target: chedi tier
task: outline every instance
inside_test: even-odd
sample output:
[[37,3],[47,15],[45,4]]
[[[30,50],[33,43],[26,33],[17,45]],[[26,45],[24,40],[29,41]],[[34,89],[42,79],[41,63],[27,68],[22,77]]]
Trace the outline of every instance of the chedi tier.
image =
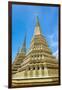
[[52,81],[56,80],[57,83],[59,75],[58,73],[59,69],[57,68],[59,68],[58,64],[58,60],[55,60],[57,59],[53,56],[51,51],[49,47],[48,46],[47,42],[45,38],[42,34],[38,17],[36,19],[36,24],[33,36],[31,41],[30,48],[27,54],[26,51],[26,35],[21,49],[19,52],[18,52],[16,57],[13,63],[12,68],[12,79],[16,80],[17,79],[27,79],[34,78],[32,79],[39,78],[40,78],[41,82],[40,80],[41,83],[43,79],[44,83],[45,82],[49,80],[50,79],[45,80],[47,79],[45,78],[50,78],[51,82]]

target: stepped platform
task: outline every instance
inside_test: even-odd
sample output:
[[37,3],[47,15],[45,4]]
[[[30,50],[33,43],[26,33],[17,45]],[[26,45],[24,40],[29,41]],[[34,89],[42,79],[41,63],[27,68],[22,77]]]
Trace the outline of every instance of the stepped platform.
[[33,86],[40,86],[53,85],[59,85],[59,77],[44,77],[40,78],[30,78],[22,79],[18,78],[20,79],[15,78],[17,79],[12,79],[12,87],[16,87],[14,88],[18,87],[22,87]]

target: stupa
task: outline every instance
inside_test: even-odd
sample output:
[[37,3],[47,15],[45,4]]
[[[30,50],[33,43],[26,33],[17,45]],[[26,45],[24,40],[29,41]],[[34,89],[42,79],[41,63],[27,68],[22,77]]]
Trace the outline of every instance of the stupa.
[[19,50],[18,51],[16,55],[15,59],[12,65],[12,75],[17,73],[19,66],[20,68],[20,63],[22,63],[24,58],[26,57],[26,35],[21,49]]
[[[22,47],[21,52],[19,52],[14,62],[13,67],[17,67],[12,70],[13,73],[12,80],[13,85],[18,86],[16,85],[20,86],[19,85],[21,86],[22,84],[22,86],[27,84],[28,82],[28,85],[38,85],[40,82],[40,85],[49,84],[54,84],[59,83],[59,75],[58,71],[59,73],[59,69],[58,60],[57,61],[56,57],[53,56],[50,48],[49,47],[47,42],[45,38],[42,34],[42,29],[41,31],[39,20],[37,16],[36,20],[36,24],[33,36],[31,42],[30,47],[28,53],[26,53],[26,40],[24,41],[23,48]],[[13,72],[15,72],[14,70],[16,70],[16,73]],[[36,83],[33,83],[34,82]]]

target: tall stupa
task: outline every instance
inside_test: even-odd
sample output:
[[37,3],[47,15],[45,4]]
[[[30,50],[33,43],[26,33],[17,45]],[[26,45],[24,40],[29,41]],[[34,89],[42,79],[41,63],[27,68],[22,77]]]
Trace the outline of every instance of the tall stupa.
[[[45,83],[47,84],[51,84],[53,81],[53,85],[54,84],[59,82],[59,72],[58,74],[59,69],[58,60],[57,61],[56,57],[53,56],[51,50],[48,46],[46,39],[43,35],[42,32],[39,21],[38,16],[37,16],[36,20],[36,24],[33,36],[31,40],[30,47],[28,53],[26,53],[26,38],[25,38],[22,48],[18,54],[17,55],[12,66],[13,66],[12,75],[13,84],[14,86],[16,82],[16,85],[23,85],[25,84],[20,84],[21,80],[24,80],[24,81],[21,82],[23,83],[27,84],[26,83],[28,79],[28,83],[37,82],[42,84],[40,85],[44,85]],[[20,82],[16,81],[19,80],[20,80]],[[26,79],[26,82],[25,80]]]

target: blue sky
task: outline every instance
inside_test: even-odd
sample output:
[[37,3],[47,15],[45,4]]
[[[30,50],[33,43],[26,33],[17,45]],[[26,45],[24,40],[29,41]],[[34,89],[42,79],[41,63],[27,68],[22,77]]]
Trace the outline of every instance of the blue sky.
[[26,44],[27,50],[30,46],[30,44],[34,31],[34,30],[36,23],[36,17],[38,16],[40,24],[42,34],[44,35],[47,41],[49,46],[51,49],[53,54],[56,55],[58,52],[58,17],[59,9],[58,7],[44,6],[37,6],[21,5],[17,5],[13,4],[12,7],[12,61],[13,61],[17,53],[17,52],[22,46],[25,35],[26,32],[27,35],[26,40]]

